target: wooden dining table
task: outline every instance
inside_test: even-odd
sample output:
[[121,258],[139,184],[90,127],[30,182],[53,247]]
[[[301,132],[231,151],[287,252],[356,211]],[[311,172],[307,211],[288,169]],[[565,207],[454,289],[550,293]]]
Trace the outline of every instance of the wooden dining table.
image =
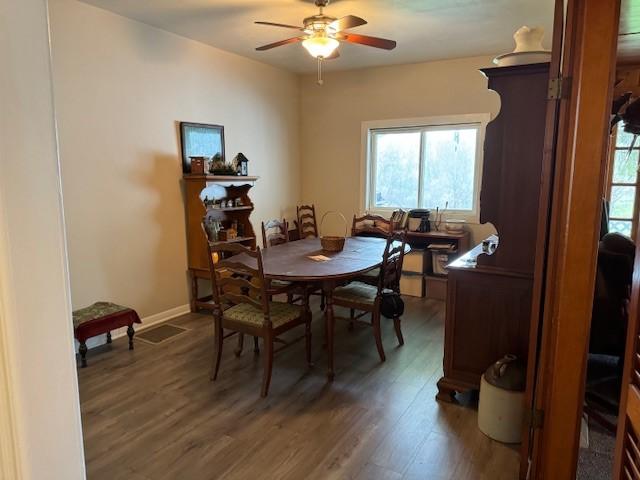
[[[347,237],[342,252],[323,252],[319,238],[311,238],[285,243],[262,250],[264,275],[266,279],[320,285],[325,295],[326,342],[328,354],[328,380],[334,380],[334,329],[335,319],[333,305],[333,289],[372,269],[381,266],[386,240],[381,238]],[[256,260],[243,254],[235,257],[236,260],[254,268]],[[320,261],[310,258],[319,255],[326,256],[328,260]]]

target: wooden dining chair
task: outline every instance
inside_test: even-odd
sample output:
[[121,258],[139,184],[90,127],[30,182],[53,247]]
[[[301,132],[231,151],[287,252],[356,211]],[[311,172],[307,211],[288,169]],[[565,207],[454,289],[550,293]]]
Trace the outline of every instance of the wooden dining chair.
[[302,239],[319,236],[316,218],[315,208],[313,204],[309,205],[296,206],[297,214],[297,223],[300,239]]
[[[325,301],[324,294],[319,287],[312,285],[295,285],[285,281],[274,280],[269,283],[270,289],[279,293],[285,293],[289,303],[296,303],[300,302],[303,296],[314,295],[320,296],[320,307],[323,311],[325,307]],[[267,222],[262,222],[263,247],[266,248],[289,242],[289,225],[286,219],[281,220],[271,220]],[[315,210],[313,214],[315,222]]]
[[[289,225],[286,219],[279,220],[274,219],[266,222],[262,222],[261,226],[263,242],[263,248],[271,247],[289,242]],[[300,301],[301,296],[294,296],[295,293],[299,293],[300,288],[290,282],[276,280],[268,281],[268,289],[276,294],[286,294],[289,303],[294,303]]]
[[[393,215],[390,221],[381,216],[372,214],[366,214],[361,217],[354,216],[352,227],[352,236],[361,236],[368,237],[387,238],[395,229],[395,224],[393,220]],[[380,269],[376,268],[357,277],[356,280],[373,286],[377,286],[380,273]]]
[[374,237],[385,238],[393,231],[391,221],[379,215],[371,214],[366,214],[358,218],[356,215],[354,215],[352,225],[351,236]]
[[[376,345],[381,361],[386,360],[381,335],[381,305],[383,293],[400,293],[399,287],[406,242],[406,231],[400,231],[389,235],[383,255],[377,287],[358,281],[352,282],[345,286],[337,287],[333,293],[333,305],[349,308],[351,312],[349,322],[360,322],[372,326]],[[400,316],[393,318],[395,332],[399,345],[405,345],[401,329],[401,321]],[[359,319],[371,313],[371,323]]]
[[[214,307],[213,311],[215,339],[215,351],[211,376],[212,381],[217,380],[221,359],[224,339],[236,333],[240,335],[246,334],[262,338],[264,343],[264,369],[261,396],[265,397],[268,393],[272,373],[274,346],[276,341],[284,344],[278,351],[294,343],[283,341],[277,337],[283,333],[301,325],[305,326],[306,363],[311,364],[311,315],[306,301],[301,305],[271,301],[264,275],[262,255],[259,247],[254,251],[238,244],[230,243],[209,243],[209,255]],[[244,254],[245,259],[256,263],[256,268],[234,260],[233,255]],[[228,335],[223,334],[225,329],[233,331]],[[216,263],[213,259],[215,253],[219,259]]]
[[[318,226],[316,216],[315,207],[312,203],[311,205],[301,205],[296,207],[297,217],[297,225],[300,240],[307,238],[315,238],[319,237]],[[320,297],[320,309],[324,312],[325,306],[325,295],[321,288],[313,285],[308,287],[308,294],[318,296]]]
[[263,243],[263,247],[266,248],[289,242],[289,237],[288,230],[289,226],[286,219],[278,220],[277,218],[266,222],[262,222],[261,224]]

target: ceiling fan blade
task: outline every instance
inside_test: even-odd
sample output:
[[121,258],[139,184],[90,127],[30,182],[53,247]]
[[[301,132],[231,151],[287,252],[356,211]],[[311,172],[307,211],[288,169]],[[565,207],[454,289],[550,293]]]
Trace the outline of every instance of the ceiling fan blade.
[[293,29],[304,31],[304,29],[300,27],[284,24],[270,22],[256,21],[255,24],[262,25],[279,27]]
[[359,17],[351,15],[349,15],[334,21],[327,26],[337,32],[367,24],[367,21]]
[[346,41],[351,43],[355,43],[388,50],[392,50],[397,46],[397,41],[374,37],[349,33],[342,33],[339,38]]
[[273,43],[262,46],[256,48],[257,51],[262,51],[267,50],[287,44],[299,42],[305,39],[305,37],[294,37],[292,38]]

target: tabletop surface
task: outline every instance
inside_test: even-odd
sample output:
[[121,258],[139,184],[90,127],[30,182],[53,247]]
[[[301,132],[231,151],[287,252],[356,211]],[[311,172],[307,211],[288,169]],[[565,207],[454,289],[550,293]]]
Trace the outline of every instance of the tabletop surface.
[[[386,244],[386,240],[378,238],[347,237],[344,248],[341,252],[334,253],[322,251],[319,238],[311,238],[290,242],[272,247],[262,249],[264,271],[266,278],[294,281],[307,281],[345,278],[370,270],[380,265]],[[255,260],[245,255],[238,255],[234,259],[250,266],[255,266]],[[317,255],[323,255],[331,259],[326,261],[316,261],[308,257]]]

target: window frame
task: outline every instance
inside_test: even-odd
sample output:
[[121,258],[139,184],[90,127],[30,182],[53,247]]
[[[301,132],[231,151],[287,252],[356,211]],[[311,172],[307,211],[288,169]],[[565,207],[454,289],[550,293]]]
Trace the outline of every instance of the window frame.
[[[460,127],[470,127],[477,126],[476,151],[476,157],[474,173],[474,184],[473,207],[471,211],[447,209],[446,214],[447,218],[463,219],[470,223],[478,223],[480,214],[480,195],[484,154],[484,142],[487,126],[492,116],[488,113],[465,114],[401,119],[393,119],[362,122],[361,133],[362,138],[361,147],[360,204],[360,211],[387,216],[400,207],[375,207],[373,196],[375,189],[375,167],[373,145],[373,136],[374,131],[397,132],[405,132],[431,130],[445,130]],[[418,203],[422,197],[424,168],[424,132],[421,136],[418,194]],[[413,208],[422,208],[417,206]]]
[[[631,234],[630,238],[635,241],[638,225],[638,215],[640,208],[640,172],[637,174],[635,183],[618,182],[613,182],[613,176],[615,165],[615,158],[616,152],[620,151],[627,152],[629,147],[617,147],[618,134],[618,130],[624,127],[620,122],[613,130],[610,137],[607,166],[607,174],[605,192],[605,197],[611,205],[611,196],[614,186],[623,186],[635,187],[635,194],[632,218],[609,217],[607,221],[620,221],[631,222]],[[632,149],[634,151],[639,152],[639,160],[640,158],[640,137],[636,142]]]

